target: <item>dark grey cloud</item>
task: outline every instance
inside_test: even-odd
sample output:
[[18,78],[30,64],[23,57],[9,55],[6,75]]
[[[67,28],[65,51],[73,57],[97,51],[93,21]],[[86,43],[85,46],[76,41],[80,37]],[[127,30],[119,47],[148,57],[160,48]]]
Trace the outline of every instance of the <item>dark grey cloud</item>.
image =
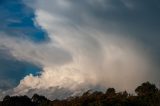
[[64,22],[68,24],[69,25],[74,26],[78,25],[85,26],[94,27],[98,29],[100,29],[107,32],[107,33],[114,34],[118,36],[121,36],[130,37],[137,40],[137,42],[142,42],[140,43],[144,44],[145,49],[150,50],[151,54],[152,52],[154,57],[155,55],[158,61],[159,60],[159,56],[158,55],[160,52],[159,47],[160,49],[159,39],[160,41],[160,29],[159,31],[160,25],[160,13],[159,15],[160,7],[160,1],[156,0],[103,0],[98,0],[100,1],[92,0],[94,1],[88,0],[68,0],[64,1],[62,0],[61,3],[58,1],[49,1],[48,5],[41,5],[46,2],[44,1],[38,1],[39,3],[37,7],[37,11],[38,9],[39,8],[45,10],[48,12],[56,14],[65,19],[69,20]]
[[[29,75],[24,78],[16,89],[20,89],[17,93],[27,94],[31,95],[34,91],[50,97],[50,92],[54,92],[56,85],[63,89],[58,90],[55,95],[61,97],[61,95],[65,96],[73,94],[68,89],[72,91],[82,88],[91,87],[88,85],[93,85],[96,89],[95,85],[100,85],[107,88],[110,85],[124,89],[130,89],[137,84],[147,79],[153,81],[158,82],[160,73],[159,70],[160,49],[159,39],[160,29],[160,17],[159,13],[160,9],[160,1],[156,0],[106,0],[51,0],[46,1],[42,0],[33,1],[34,3],[23,0],[33,7],[36,16],[34,22],[40,25],[48,34],[51,41],[46,44],[38,45],[22,42],[17,43],[11,39],[9,41],[11,42],[9,46],[10,48],[15,47],[15,50],[12,51],[16,58],[29,61],[30,59],[33,63],[37,61],[43,65],[43,71],[40,76],[35,76]],[[144,57],[149,55],[153,58]],[[31,48],[26,47],[27,43]],[[33,83],[29,84],[32,79]],[[62,92],[70,92],[66,94]],[[148,72],[152,68],[153,70]],[[27,88],[28,92],[25,92]],[[24,49],[25,46],[27,49]],[[151,62],[151,64],[147,64]]]

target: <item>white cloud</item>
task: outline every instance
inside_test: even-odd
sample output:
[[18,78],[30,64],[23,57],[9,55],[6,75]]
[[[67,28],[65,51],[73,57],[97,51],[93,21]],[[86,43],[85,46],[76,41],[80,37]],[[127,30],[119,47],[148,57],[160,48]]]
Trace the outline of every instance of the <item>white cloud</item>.
[[[114,87],[119,90],[127,90],[131,91],[139,84],[149,79],[149,71],[152,64],[150,60],[148,55],[141,50],[141,45],[136,42],[131,38],[126,38],[119,33],[113,35],[97,27],[99,22],[97,19],[93,18],[86,14],[89,12],[79,13],[80,17],[83,13],[85,17],[80,18],[80,22],[86,22],[87,26],[78,23],[74,23],[75,21],[73,17],[78,17],[73,15],[75,13],[84,11],[79,11],[74,8],[72,8],[76,10],[68,11],[71,7],[75,7],[73,4],[67,1],[59,3],[58,0],[46,2],[41,0],[39,0],[35,6],[36,7],[35,11],[36,16],[35,23],[39,25],[46,30],[51,42],[39,44],[32,43],[27,40],[23,40],[12,38],[5,38],[0,39],[0,45],[3,45],[8,48],[14,57],[40,65],[43,67],[43,71],[42,71],[40,76],[29,75],[22,79],[20,83],[14,90],[13,94],[26,94],[38,92],[39,89],[42,94],[49,92],[54,92],[53,88],[54,89],[58,87],[58,89],[65,89],[73,92],[78,91],[89,89],[93,89],[98,86],[105,88],[110,87]],[[49,95],[45,95],[51,98],[56,98]],[[96,22],[93,24],[89,23]]]

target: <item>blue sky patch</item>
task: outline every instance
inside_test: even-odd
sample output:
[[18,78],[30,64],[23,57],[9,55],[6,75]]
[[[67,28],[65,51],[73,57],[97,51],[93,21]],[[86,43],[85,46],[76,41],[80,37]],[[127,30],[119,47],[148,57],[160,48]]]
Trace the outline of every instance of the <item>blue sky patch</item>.
[[[48,40],[49,39],[46,32],[39,27],[34,25],[34,24],[33,20],[35,16],[33,10],[25,5],[23,3],[21,0],[1,0],[0,3],[0,32],[2,32],[6,33],[7,36],[12,36],[16,37],[27,38],[32,41],[38,43],[44,42]],[[31,73],[34,75],[36,75],[41,71],[41,67],[35,65],[24,61],[19,61],[12,57],[11,56],[11,55],[5,53],[5,50],[1,49],[0,52],[0,82],[6,81],[5,82],[10,81],[7,83],[1,83],[0,88],[1,89],[8,89],[19,84],[19,81],[25,77],[23,76],[25,76]]]

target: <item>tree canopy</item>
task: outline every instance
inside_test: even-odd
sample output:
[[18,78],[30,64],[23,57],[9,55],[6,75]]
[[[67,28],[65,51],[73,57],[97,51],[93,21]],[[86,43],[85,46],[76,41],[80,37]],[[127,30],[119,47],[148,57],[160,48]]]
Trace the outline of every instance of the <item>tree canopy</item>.
[[0,102],[0,106],[160,106],[160,91],[155,85],[150,83],[151,82],[147,82],[143,83],[135,89],[135,93],[136,91],[137,95],[135,95],[130,94],[126,91],[120,92],[115,92],[117,91],[113,88],[108,88],[105,93],[98,91],[94,91],[89,90],[81,95],[81,96],[70,97],[66,99],[62,100],[52,100],[54,101],[49,100],[45,97],[37,94],[35,94],[30,98],[26,96],[12,96],[12,97],[8,95],[5,97],[4,97],[3,101]]

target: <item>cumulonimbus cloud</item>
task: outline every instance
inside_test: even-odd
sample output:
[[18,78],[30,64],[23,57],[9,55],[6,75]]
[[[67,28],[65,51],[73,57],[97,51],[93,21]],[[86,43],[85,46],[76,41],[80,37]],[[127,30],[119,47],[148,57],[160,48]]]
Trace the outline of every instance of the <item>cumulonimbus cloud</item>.
[[[48,34],[50,41],[46,43],[37,44],[26,40],[15,38],[4,37],[0,40],[0,44],[8,48],[13,56],[18,59],[28,61],[43,67],[43,71],[37,76],[29,75],[20,81],[20,83],[12,92],[13,95],[29,94],[38,93],[36,92],[43,94],[51,99],[55,98],[55,96],[49,94],[56,92],[57,89],[63,91],[59,94],[57,98],[61,97],[65,97],[76,93],[82,91],[89,89],[101,88],[114,87],[120,90],[127,90],[132,91],[138,84],[153,78],[149,76],[150,72],[150,68],[152,68],[152,62],[148,54],[142,51],[143,46],[139,43],[135,41],[132,37],[128,37],[123,35],[125,33],[111,33],[108,29],[104,31],[104,27],[109,28],[115,26],[114,21],[113,23],[109,22],[102,24],[103,18],[101,21],[98,17],[94,17],[93,14],[87,6],[93,7],[93,9],[97,9],[96,8],[92,1],[84,2],[71,2],[68,0],[56,0],[47,2],[42,0],[37,0],[34,6],[35,10],[36,18],[34,19],[36,24],[42,27]],[[114,9],[112,5],[107,5],[102,8],[101,11],[104,9],[106,11],[112,9]],[[71,92],[66,95],[62,92],[67,92]],[[104,3],[98,2],[101,6]]]

